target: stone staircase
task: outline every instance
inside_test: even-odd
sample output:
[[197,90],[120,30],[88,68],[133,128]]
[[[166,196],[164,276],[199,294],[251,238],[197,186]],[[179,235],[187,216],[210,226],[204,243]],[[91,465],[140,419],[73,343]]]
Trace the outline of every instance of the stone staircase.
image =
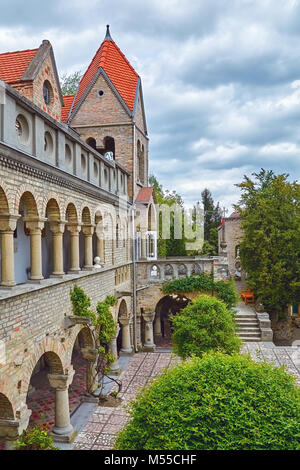
[[261,342],[261,332],[258,321],[256,313],[254,309],[248,305],[246,305],[241,302],[240,301],[236,309],[236,315],[235,317],[237,325],[237,332],[240,338],[245,342]]

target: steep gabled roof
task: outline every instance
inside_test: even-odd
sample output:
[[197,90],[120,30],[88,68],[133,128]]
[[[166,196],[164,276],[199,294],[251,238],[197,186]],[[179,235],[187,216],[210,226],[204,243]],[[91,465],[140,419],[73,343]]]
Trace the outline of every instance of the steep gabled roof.
[[65,95],[67,96],[63,96],[64,105],[61,110],[61,120],[65,122],[66,122],[72,105],[74,98],[75,95]]
[[151,198],[153,195],[153,187],[144,187],[139,190],[139,191],[136,198],[136,203],[147,204],[150,202]]
[[38,50],[37,48],[33,49],[21,51],[9,52],[0,54],[0,78],[8,84],[12,84],[20,82],[22,77]]
[[107,35],[97,51],[84,75],[81,79],[72,108],[72,113],[76,112],[80,104],[80,102],[91,85],[97,74],[97,73],[102,72],[104,76],[109,79],[114,89],[130,111],[132,114],[134,111],[135,103],[138,90],[139,80],[139,76],[116,44],[112,39],[109,32],[109,28],[107,25]]

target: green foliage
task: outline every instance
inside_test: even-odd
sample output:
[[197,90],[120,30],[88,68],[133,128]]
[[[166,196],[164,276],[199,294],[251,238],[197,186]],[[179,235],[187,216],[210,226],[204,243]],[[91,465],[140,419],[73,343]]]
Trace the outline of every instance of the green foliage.
[[110,309],[111,306],[115,305],[117,299],[113,296],[107,296],[103,302],[98,302],[96,309],[97,314],[96,317],[96,324],[99,328],[99,340],[102,345],[107,346],[116,333],[116,324],[112,316]]
[[243,355],[225,355],[218,353],[190,360],[168,370],[142,391],[130,406],[131,419],[123,431],[118,435],[115,446],[120,450],[300,450],[300,389],[296,386],[294,377],[286,373],[283,368],[277,368],[266,362],[256,363],[250,357]]
[[194,300],[183,309],[180,314],[172,316],[172,325],[173,329],[172,340],[173,348],[174,352],[184,359],[194,355],[200,357],[205,353],[212,351],[218,351],[230,354],[239,352],[241,345],[241,341],[236,334],[236,327],[234,317],[231,311],[227,309],[225,304],[221,301],[213,297],[206,295],[202,295]]
[[72,309],[75,316],[86,317],[95,319],[95,315],[93,311],[90,309],[91,303],[91,301],[89,297],[85,294],[84,290],[76,285],[75,285],[73,289],[71,289],[70,294],[72,305]]
[[60,450],[59,448],[54,446],[52,437],[48,433],[42,425],[37,425],[24,431],[16,442],[16,450]]
[[204,212],[204,244],[202,250],[203,255],[218,255],[218,228],[221,223],[222,216],[221,215],[221,210],[218,203],[215,205],[210,191],[206,187],[201,193]]
[[283,316],[287,305],[300,302],[300,191],[300,185],[296,182],[288,182],[286,174],[276,175],[271,171],[262,170],[259,174],[254,173],[254,181],[245,176],[243,182],[238,185],[242,192],[241,200],[236,208],[241,214],[241,225],[244,234],[240,246],[240,255],[242,266],[247,272],[247,285],[255,294],[269,312],[276,312]]
[[238,299],[233,280],[225,281],[215,281],[211,275],[205,273],[201,273],[198,275],[188,276],[176,280],[165,282],[162,286],[162,290],[164,294],[169,294],[183,292],[192,292],[196,291],[201,292],[207,292],[211,291],[213,295],[215,292],[220,299],[226,303],[227,307],[231,308],[236,305]]
[[63,95],[70,95],[75,94],[79,85],[82,75],[80,71],[75,71],[74,73],[67,75],[68,74],[63,74],[60,79],[61,85],[61,90]]
[[[162,225],[161,216],[159,217],[158,226],[158,253],[159,257],[176,256],[186,256],[184,229],[184,221],[182,218],[182,238],[176,239],[174,235],[174,214],[175,213],[171,212],[170,217],[170,239],[162,239]],[[160,206],[161,205],[173,206],[177,205],[183,208],[183,201],[181,196],[174,191],[164,190],[162,186],[154,175],[149,176],[149,185],[153,186],[156,203]]]

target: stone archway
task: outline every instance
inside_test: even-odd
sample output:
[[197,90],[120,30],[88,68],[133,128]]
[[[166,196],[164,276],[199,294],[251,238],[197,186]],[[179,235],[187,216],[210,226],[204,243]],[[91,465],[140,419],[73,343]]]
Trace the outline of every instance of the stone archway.
[[95,340],[89,327],[83,327],[78,332],[73,343],[71,355],[71,363],[75,371],[74,379],[70,388],[70,393],[71,409],[76,409],[84,399],[85,395],[95,392],[98,387],[98,376],[96,368],[98,355],[97,350],[95,347]]
[[156,305],[155,309],[154,328],[154,341],[157,346],[170,346],[171,342],[172,328],[172,315],[175,315],[185,308],[191,300],[183,295],[175,294],[167,295],[161,298]]

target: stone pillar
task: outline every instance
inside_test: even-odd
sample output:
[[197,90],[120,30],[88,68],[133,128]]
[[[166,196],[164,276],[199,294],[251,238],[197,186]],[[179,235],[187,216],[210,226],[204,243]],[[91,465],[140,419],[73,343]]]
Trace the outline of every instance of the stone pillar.
[[83,357],[87,360],[86,383],[86,388],[88,393],[93,393],[97,390],[99,386],[97,369],[96,368],[97,363],[98,353],[97,349],[89,348],[82,348],[81,350]]
[[71,264],[70,268],[69,273],[74,274],[78,273],[82,270],[80,269],[79,256],[79,233],[81,229],[80,225],[76,224],[67,224],[67,229],[70,233],[70,245],[71,249],[70,258],[70,264]]
[[75,371],[72,368],[67,375],[59,374],[48,374],[50,386],[56,390],[55,407],[55,424],[52,430],[52,436],[55,441],[62,442],[71,442],[74,438],[76,434],[70,422],[69,400],[68,391],[69,386],[72,382]]
[[17,215],[4,215],[0,214],[0,220],[1,242],[1,286],[10,287],[15,286],[14,265],[14,240],[13,236],[16,228],[17,219],[21,216]]
[[104,245],[104,241],[103,234],[100,234],[99,237],[97,233],[97,255],[100,259],[102,264],[105,262]]
[[110,373],[117,375],[120,373],[120,369],[118,361],[117,343],[117,339],[120,329],[118,325],[117,327],[116,336],[110,341],[109,345],[109,349],[110,353],[114,356],[115,360],[110,366]]
[[119,320],[122,326],[122,343],[121,352],[124,353],[131,354],[132,352],[131,341],[130,336],[130,332],[129,319],[127,318],[120,318]]
[[12,418],[0,419],[0,438],[5,439],[5,450],[13,450],[15,447],[14,443],[23,432],[28,426],[29,420],[32,412],[25,404],[21,409],[16,411],[16,418]]
[[63,277],[65,273],[63,267],[63,235],[65,228],[64,222],[60,221],[52,222],[50,220],[50,229],[53,235],[53,270],[52,277]]
[[44,227],[44,223],[46,219],[23,219],[26,224],[26,228],[30,230],[30,255],[31,259],[30,278],[31,281],[39,282],[40,280],[44,279],[42,273],[42,253],[41,232]]
[[155,348],[154,340],[153,335],[153,322],[155,314],[155,312],[153,313],[144,313],[142,314],[145,321],[146,322],[145,327],[145,336],[144,349],[148,349],[153,351]]
[[154,323],[154,335],[162,336],[161,325],[161,321],[160,314],[156,315]]
[[147,257],[147,237],[147,233],[146,231],[142,231],[141,236],[141,257],[142,259],[146,259]]
[[84,236],[84,269],[87,270],[91,270],[93,267],[93,247],[92,238],[94,230],[94,226],[92,225],[88,225],[90,226],[83,226],[82,229]]

